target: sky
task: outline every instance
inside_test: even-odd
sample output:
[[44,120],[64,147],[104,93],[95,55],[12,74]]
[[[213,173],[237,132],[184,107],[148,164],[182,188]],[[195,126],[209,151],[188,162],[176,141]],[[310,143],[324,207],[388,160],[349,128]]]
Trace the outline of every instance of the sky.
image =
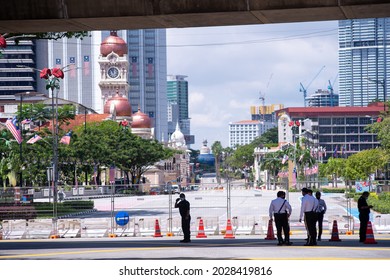
[[250,106],[261,106],[262,102],[259,97],[264,95],[265,105],[274,104],[282,104],[286,107],[303,107],[304,102],[303,94],[300,90],[300,82],[307,90],[307,95],[313,94],[317,89],[327,89],[329,81],[333,84],[334,90],[338,93],[338,21],[235,26],[221,27],[167,29],[167,45],[168,75],[186,75],[189,85],[189,113],[191,120],[191,134],[195,135],[195,144],[191,145],[191,149],[200,149],[205,138],[209,147],[216,141],[220,141],[223,147],[228,147],[228,124],[232,122],[251,119]]

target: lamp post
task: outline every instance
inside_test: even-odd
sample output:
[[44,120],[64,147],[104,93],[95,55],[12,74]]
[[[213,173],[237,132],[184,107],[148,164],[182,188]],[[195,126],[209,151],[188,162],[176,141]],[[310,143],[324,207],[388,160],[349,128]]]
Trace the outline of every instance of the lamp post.
[[291,126],[292,134],[292,139],[294,146],[294,160],[293,175],[292,173],[294,183],[297,185],[296,178],[297,180],[297,173],[298,173],[296,161],[297,145],[297,138],[296,136],[300,134],[300,130],[301,122],[298,120],[294,121],[290,121],[289,124],[290,128]]

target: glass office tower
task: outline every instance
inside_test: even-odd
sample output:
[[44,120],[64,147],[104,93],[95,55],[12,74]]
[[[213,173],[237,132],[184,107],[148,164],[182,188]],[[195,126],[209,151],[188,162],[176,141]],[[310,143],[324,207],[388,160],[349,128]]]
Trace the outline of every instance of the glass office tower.
[[390,67],[390,18],[378,18],[376,19],[363,19],[345,20],[339,21],[339,102],[340,106],[365,106],[375,100],[388,100]]

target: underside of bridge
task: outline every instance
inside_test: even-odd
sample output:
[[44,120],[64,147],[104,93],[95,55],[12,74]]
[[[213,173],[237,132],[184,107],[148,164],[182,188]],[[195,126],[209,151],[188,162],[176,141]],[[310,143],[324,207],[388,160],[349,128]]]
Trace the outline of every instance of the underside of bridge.
[[366,18],[390,17],[390,1],[378,0],[38,0],[0,0],[0,33],[24,33],[47,32],[131,29],[172,28],[262,24],[319,21]]

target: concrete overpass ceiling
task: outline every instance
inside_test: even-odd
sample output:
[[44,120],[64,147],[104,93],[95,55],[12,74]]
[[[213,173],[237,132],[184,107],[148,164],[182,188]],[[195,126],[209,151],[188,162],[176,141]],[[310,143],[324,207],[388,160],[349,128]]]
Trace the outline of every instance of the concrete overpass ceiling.
[[259,0],[155,0],[42,0],[38,1],[30,0],[0,0],[0,33],[21,33],[75,31],[130,29],[169,28],[263,24],[336,20],[360,18],[371,18],[390,17],[390,1],[378,0],[275,0],[271,1]]

